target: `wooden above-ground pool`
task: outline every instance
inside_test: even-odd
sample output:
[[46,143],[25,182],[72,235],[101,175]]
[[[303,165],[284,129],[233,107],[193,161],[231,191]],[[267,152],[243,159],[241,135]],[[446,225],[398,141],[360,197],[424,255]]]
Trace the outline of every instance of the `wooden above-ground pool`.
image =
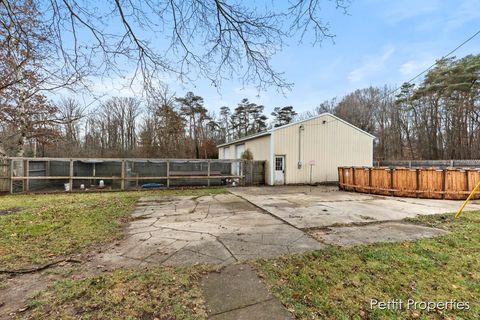
[[[339,183],[339,189],[341,190],[392,196],[461,200],[466,199],[480,179],[480,168],[417,168],[395,167],[338,167]],[[472,199],[480,199],[480,193],[476,193]]]

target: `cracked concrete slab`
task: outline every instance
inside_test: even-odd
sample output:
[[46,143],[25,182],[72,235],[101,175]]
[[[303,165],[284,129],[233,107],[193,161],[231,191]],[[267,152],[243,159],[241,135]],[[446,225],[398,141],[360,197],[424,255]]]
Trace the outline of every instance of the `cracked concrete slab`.
[[232,194],[222,194],[213,196],[191,197],[171,197],[166,199],[161,197],[147,197],[141,198],[132,214],[134,218],[126,228],[127,235],[124,240],[97,258],[100,265],[125,266],[173,265],[205,263],[228,265],[236,262],[263,257],[273,257],[296,252],[323,249],[325,245],[317,241],[302,231],[259,209],[248,202]]
[[[412,198],[391,197],[339,191],[333,187],[317,186],[285,186],[283,187],[250,187],[232,188],[231,192],[284,221],[298,228],[312,228],[355,223],[365,223],[396,220],[400,220],[419,215],[425,215],[455,212],[461,204],[461,201]],[[480,202],[474,201],[467,205],[466,210],[480,210]]]
[[310,233],[315,237],[326,243],[333,245],[348,246],[381,242],[391,242],[415,240],[420,238],[440,236],[448,233],[447,231],[435,228],[432,228],[414,224],[395,222],[386,222],[384,223],[372,223],[367,225],[357,226],[332,227],[319,230],[311,230]]
[[292,315],[285,309],[278,299],[275,298],[267,289],[252,269],[246,265],[233,265],[225,268],[218,273],[211,273],[205,276],[202,280],[202,287],[206,302],[209,319],[229,319],[262,320],[293,319]]
[[[132,214],[133,220],[126,228],[127,235],[123,241],[97,258],[99,265],[125,266],[174,265],[205,263],[228,265],[236,262],[259,258],[268,258],[293,253],[323,249],[329,244],[347,245],[352,244],[416,239],[415,234],[426,236],[439,234],[438,230],[426,230],[418,226],[408,227],[404,224],[381,225],[377,222],[393,221],[415,216],[419,214],[433,214],[455,211],[461,202],[455,201],[389,197],[356,193],[341,192],[332,187],[287,186],[289,187],[263,187],[231,188],[231,194],[198,197],[188,196],[170,197],[166,198],[151,196],[141,198]],[[376,223],[368,226],[335,229],[315,235],[322,239],[321,243],[301,230],[338,226],[353,223],[367,224]],[[469,204],[468,209],[480,209],[479,201]]]

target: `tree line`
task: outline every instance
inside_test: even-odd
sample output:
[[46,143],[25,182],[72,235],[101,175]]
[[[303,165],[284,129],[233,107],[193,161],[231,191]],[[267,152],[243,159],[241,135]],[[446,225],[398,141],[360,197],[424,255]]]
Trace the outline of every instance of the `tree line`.
[[[260,89],[273,87],[280,91],[292,87],[281,71],[273,68],[270,61],[288,39],[309,40],[318,45],[324,38],[334,38],[322,16],[324,7],[314,0],[300,0],[286,6],[277,6],[268,1],[261,5],[232,1],[161,1],[141,0],[104,2],[99,7],[80,1],[0,0],[0,156],[17,155],[134,155],[144,152],[148,155],[198,157],[209,156],[215,143],[264,129],[266,120],[261,107],[252,106],[247,100],[237,113],[233,109],[226,122],[216,123],[216,118],[206,112],[202,99],[192,94],[174,99],[170,104],[158,104],[156,84],[167,75],[184,84],[192,84],[194,79],[207,79],[219,89],[224,79],[235,79],[245,85],[253,85]],[[139,82],[149,97],[148,103],[126,98],[113,98],[92,112],[71,99],[53,104],[48,98],[59,89],[88,92],[93,88],[92,79],[116,77]],[[332,6],[343,11],[349,6],[348,0],[335,0]],[[159,48],[153,44],[160,42],[166,43]]]
[[54,70],[50,67],[62,61],[52,42],[55,36],[42,19],[41,12],[32,0],[21,0],[6,6],[2,2],[0,11],[0,156],[103,156],[207,158],[216,156],[216,144],[266,130],[270,126],[279,126],[300,118],[328,111],[375,135],[375,159],[460,159],[480,157],[479,91],[480,55],[471,55],[458,59],[452,58],[440,60],[418,84],[404,84],[399,91],[387,86],[359,89],[341,98],[324,102],[312,111],[298,116],[292,106],[275,108],[269,121],[263,106],[244,99],[234,107],[222,107],[217,115],[205,106],[203,98],[193,93],[178,97],[165,87],[145,86],[146,99],[142,101],[134,98],[116,97],[104,102],[95,109],[87,108],[71,98],[55,103],[46,97],[57,88],[71,88],[89,74],[82,74],[81,60],[68,60],[68,55],[63,57],[75,65],[74,72],[64,63]]
[[31,113],[24,117],[13,104],[0,107],[0,134],[1,144],[5,154],[11,156],[93,157],[148,157],[171,158],[217,158],[217,145],[221,143],[264,131],[271,127],[286,124],[292,121],[297,115],[292,106],[276,107],[272,113],[272,120],[265,113],[265,108],[245,98],[240,101],[236,107],[222,106],[218,114],[208,110],[202,97],[190,92],[180,97],[169,91],[167,86],[159,89],[150,91],[147,98],[143,100],[129,97],[113,97],[102,103],[97,108],[90,110],[72,98],[66,98],[57,103],[37,104],[27,105],[27,109],[38,110],[38,118]]
[[[285,38],[294,36],[295,31],[314,30],[315,40],[333,36],[320,18],[320,7],[316,1],[301,0],[281,13],[266,5],[267,13],[257,12],[240,3],[214,2],[208,4],[192,1],[183,1],[170,8],[171,1],[160,1],[160,7],[140,6],[141,1],[116,2],[107,10],[100,13],[80,2],[59,1],[16,0],[0,2],[0,156],[10,155],[200,157],[214,157],[216,144],[265,130],[270,126],[277,126],[312,115],[328,111],[375,135],[375,159],[460,159],[480,157],[479,100],[480,55],[469,55],[460,59],[452,58],[439,60],[418,84],[405,83],[399,90],[387,86],[359,89],[341,98],[323,102],[313,110],[298,116],[291,106],[275,109],[269,122],[263,107],[245,99],[233,108],[222,107],[217,115],[209,111],[201,97],[191,93],[179,98],[162,87],[154,88],[156,76],[167,73],[178,76],[179,80],[188,79],[190,72],[183,66],[197,66],[200,75],[218,85],[229,73],[242,74],[242,81],[264,87],[288,88],[289,84],[270,65],[269,61]],[[119,65],[134,64],[135,76],[143,80],[147,101],[121,97],[112,98],[93,110],[69,98],[53,104],[47,97],[60,88],[77,89],[88,85],[88,77],[122,75]],[[167,53],[151,49],[148,39],[143,39],[133,32],[132,25],[147,21],[151,14],[161,25],[175,31],[168,50],[183,52],[178,61],[171,61]],[[117,21],[125,28],[124,33],[112,34],[104,32],[104,26]],[[213,46],[197,48],[189,39],[197,39],[197,35]],[[184,17],[185,12],[191,18],[177,20],[177,24],[169,24],[168,16]],[[333,1],[338,8],[346,9],[346,1]],[[236,67],[245,66],[246,73],[238,72]]]
[[439,61],[418,84],[404,84],[397,90],[388,86],[359,89],[339,99],[335,98],[324,102],[311,111],[298,115],[292,106],[274,108],[270,119],[265,113],[265,107],[245,98],[233,107],[222,106],[217,113],[208,110],[202,97],[191,92],[179,97],[164,87],[149,91],[147,98],[141,101],[135,98],[113,97],[92,111],[70,98],[54,104],[43,95],[37,93],[22,101],[21,92],[14,92],[9,100],[2,96],[0,106],[0,151],[7,155],[114,157],[211,158],[217,155],[216,145],[322,113],[329,112],[376,136],[374,147],[375,160],[406,159],[467,159],[480,157],[480,92],[480,55],[469,55],[459,59],[452,58]]

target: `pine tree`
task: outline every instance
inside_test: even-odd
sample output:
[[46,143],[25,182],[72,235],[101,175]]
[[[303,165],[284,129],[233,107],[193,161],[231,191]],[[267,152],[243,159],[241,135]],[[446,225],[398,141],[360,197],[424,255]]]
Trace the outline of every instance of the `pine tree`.
[[274,122],[274,127],[278,127],[291,123],[294,119],[297,114],[293,109],[293,106],[287,106],[283,107],[275,107],[273,112],[270,114],[275,117]]
[[182,115],[187,120],[190,140],[192,138],[194,149],[194,153],[196,158],[200,158],[201,141],[204,136],[203,126],[205,121],[209,119],[207,115],[208,111],[204,106],[204,101],[202,97],[196,96],[193,92],[189,92],[182,98],[176,98],[176,100],[180,105],[180,110]]

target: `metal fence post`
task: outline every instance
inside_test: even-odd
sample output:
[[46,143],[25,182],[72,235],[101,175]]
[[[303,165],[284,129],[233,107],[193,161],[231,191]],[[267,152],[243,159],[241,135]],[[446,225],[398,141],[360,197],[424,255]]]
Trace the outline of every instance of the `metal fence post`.
[[24,178],[23,183],[23,190],[24,192],[28,192],[29,190],[29,160],[24,160],[23,163],[23,174]]
[[166,163],[166,167],[167,183],[167,188],[171,187],[170,186],[170,162],[168,159]]
[[10,159],[9,162],[10,160],[10,169],[9,167],[10,175],[10,194],[13,194],[13,176],[14,170],[13,166],[14,164],[14,160]]
[[125,190],[125,175],[126,177],[125,172],[126,167],[125,164],[125,160],[122,160],[121,165],[121,190]]
[[208,187],[210,187],[210,182],[211,166],[211,161],[212,160],[208,159],[207,170],[207,174],[208,178],[207,179]]
[[69,168],[69,192],[72,192],[73,190],[73,159],[70,159]]

